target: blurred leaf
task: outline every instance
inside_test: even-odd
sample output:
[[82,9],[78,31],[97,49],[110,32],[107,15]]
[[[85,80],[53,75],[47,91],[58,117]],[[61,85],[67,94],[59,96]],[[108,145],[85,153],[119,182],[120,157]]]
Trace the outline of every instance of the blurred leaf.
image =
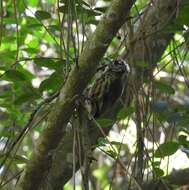
[[164,171],[161,169],[156,167],[154,168],[153,169],[157,177],[160,177],[164,175]]
[[28,53],[37,54],[38,50],[35,48],[24,48],[21,50],[28,52]]
[[170,124],[171,123],[175,123],[180,121],[181,119],[181,113],[177,112],[175,113],[168,114],[170,115],[168,117],[167,120]]
[[[35,25],[39,25],[42,26],[42,24],[41,23],[39,23],[39,21],[35,18],[30,16],[23,17],[25,18],[26,24],[27,27],[29,27],[29,26],[35,26]],[[27,31],[29,30],[27,30],[28,28],[24,27],[24,31],[26,29]],[[32,32],[32,31],[30,30]],[[29,29],[30,29],[30,28]]]
[[47,58],[34,58],[34,63],[40,66],[46,67],[50,69],[60,70],[61,64],[64,64],[65,60],[63,60],[55,61],[55,59]]
[[10,51],[4,50],[5,51],[0,51],[0,60],[4,62],[7,62],[7,59],[11,61],[11,62],[15,60],[16,52],[15,50]]
[[3,77],[3,79],[8,81],[19,82],[26,81],[27,79],[26,75],[21,72],[17,70],[12,70],[14,69],[6,71]]
[[177,18],[176,21],[177,22],[184,25],[188,25],[189,27],[189,16],[188,12],[189,8],[189,4],[188,0],[184,0],[186,1],[183,1],[182,6],[180,10]]
[[36,10],[35,15],[39,20],[45,20],[51,18],[51,14],[49,12],[43,11],[37,11]]
[[108,127],[113,125],[114,123],[114,121],[110,119],[104,118],[100,118],[96,120],[101,127]]
[[42,81],[39,88],[41,92],[42,91],[49,90],[57,91],[62,86],[64,79],[61,73],[60,75],[58,72],[54,72],[51,76],[50,74],[50,77]]
[[146,62],[142,61],[138,61],[137,60],[136,65],[142,68],[148,68],[149,66]]
[[164,82],[159,81],[155,81],[155,87],[160,91],[167,94],[174,94],[175,92],[175,90],[170,86],[172,85],[169,85]]
[[109,150],[105,152],[111,157],[115,159],[117,158],[117,153],[115,151]]
[[157,161],[153,162],[152,161],[152,166],[155,167],[160,166],[161,162]]
[[179,135],[178,140],[180,145],[184,146],[185,147],[189,147],[189,141],[187,140],[187,136],[185,135]]
[[188,113],[187,115],[183,115],[179,121],[179,123],[178,124],[182,126],[188,126],[189,122],[189,120]]
[[99,137],[101,138],[98,138],[97,142],[98,146],[105,146],[110,143],[109,142],[106,138]]
[[29,0],[28,3],[30,6],[35,7],[38,5],[39,1],[37,0]]
[[120,147],[124,144],[121,142],[115,141],[111,141],[111,144],[117,146],[118,147]]
[[6,137],[11,138],[12,136],[12,132],[10,131],[6,131],[4,130],[0,132],[0,137]]
[[29,103],[29,102],[34,100],[40,97],[38,96],[40,95],[38,95],[34,93],[31,93],[27,92],[29,93],[24,92],[18,96],[15,100],[14,103],[17,105],[19,105],[26,102]]
[[167,142],[160,145],[157,150],[156,149],[154,156],[155,154],[155,157],[159,158],[163,158],[163,157],[172,155],[173,154],[177,151],[179,147],[179,143],[177,142],[176,142],[170,141],[172,142]]
[[117,116],[117,120],[121,120],[127,118],[125,117],[132,115],[130,114],[134,113],[135,109],[134,107],[129,107],[127,108],[123,108],[118,112]]
[[[85,7],[81,5],[77,5],[79,6],[76,6],[77,15],[78,14],[84,15],[89,17],[92,16],[99,16],[103,13],[99,13],[101,12],[95,10],[91,8],[85,8]],[[60,7],[59,10],[61,12],[65,14],[66,13],[68,13],[68,8],[66,4],[66,6],[64,5]],[[72,7],[73,8],[73,12],[75,11],[74,9],[76,8],[74,7],[75,8]]]
[[114,141],[110,141],[112,142],[108,143],[116,147],[118,151],[120,148],[124,148],[124,150],[127,149],[125,150],[129,150],[128,146],[122,142]]
[[4,19],[3,17],[3,23],[10,24],[16,24],[16,20],[13,18],[9,17],[5,17]]
[[93,170],[93,175],[102,183],[100,184],[104,184],[104,186],[107,182],[106,177],[109,170],[108,166],[105,164],[104,164],[100,167],[95,168],[94,172]]
[[32,40],[27,43],[28,47],[31,48],[38,48],[39,46],[39,40],[37,38],[33,38]]
[[48,28],[52,33],[53,31],[53,33],[57,31],[60,32],[61,30],[60,26],[58,25],[49,25]]

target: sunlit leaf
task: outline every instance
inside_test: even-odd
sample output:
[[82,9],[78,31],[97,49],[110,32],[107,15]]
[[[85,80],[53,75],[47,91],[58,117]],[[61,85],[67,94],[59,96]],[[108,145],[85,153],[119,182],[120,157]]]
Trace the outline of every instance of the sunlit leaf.
[[187,0],[183,1],[183,2],[179,12],[178,16],[176,20],[176,22],[187,25],[189,26],[189,13],[188,15],[189,5],[188,0]]
[[115,159],[117,158],[117,153],[115,151],[109,150],[105,152],[111,157]]
[[106,138],[100,138],[102,137],[98,138],[97,145],[98,146],[105,146],[110,143],[109,142]]

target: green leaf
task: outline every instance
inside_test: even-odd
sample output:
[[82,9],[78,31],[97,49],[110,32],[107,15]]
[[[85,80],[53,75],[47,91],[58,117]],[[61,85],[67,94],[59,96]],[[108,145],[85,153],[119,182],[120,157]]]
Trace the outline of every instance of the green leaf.
[[22,51],[25,51],[32,54],[37,54],[38,52],[39,51],[35,48],[23,48]]
[[30,6],[35,7],[36,7],[39,2],[38,0],[30,0],[28,1],[27,1]]
[[57,73],[59,72],[55,72],[51,75],[50,76],[50,77],[41,82],[40,87],[39,86],[40,91],[51,90],[55,91],[57,90],[62,86],[63,82],[63,78],[62,74]]
[[189,141],[187,141],[187,136],[185,135],[179,135],[178,140],[180,145],[183,145],[185,147],[189,147]]
[[[100,12],[95,10],[91,8],[85,8],[84,6],[80,5],[79,5],[75,7],[72,7],[73,12],[76,10],[74,10],[76,7],[77,14],[81,14],[83,16],[88,16],[86,17],[95,16],[100,16],[101,14]],[[68,9],[67,5],[63,5],[59,7],[59,11],[65,14],[66,13],[68,13]]]
[[35,15],[39,20],[45,20],[51,18],[51,14],[49,12],[43,11],[37,11],[36,10]]
[[31,73],[31,72],[24,68],[23,67],[22,65],[18,64],[17,66],[17,70],[23,74],[28,81],[30,81],[36,77]]
[[160,158],[161,158],[172,155],[173,154],[177,151],[179,147],[179,143],[177,142],[171,141],[173,142],[168,142],[161,144],[155,152],[155,157]]
[[12,70],[14,69],[6,71],[3,77],[3,79],[8,81],[19,82],[26,81],[27,79],[27,77],[21,72],[17,70]]
[[188,15],[189,5],[188,0],[187,0],[184,2],[183,0],[182,5],[182,6],[179,12],[179,14],[176,20],[176,22],[180,23],[184,25],[188,25],[189,27],[189,13]]
[[115,159],[117,158],[117,153],[111,150],[106,151],[106,153],[111,157]]
[[113,125],[114,121],[110,119],[104,118],[100,118],[96,120],[101,127],[108,127]]
[[53,60],[55,59],[47,58],[34,58],[34,63],[40,66],[46,67],[50,69],[60,70],[62,65],[64,64],[65,60],[61,60],[61,63],[60,60],[58,61]]
[[27,103],[34,100],[39,97],[40,96],[38,96],[34,93],[23,93],[17,97],[14,102],[16,105],[19,105],[26,102]]
[[0,137],[6,137],[11,138],[12,136],[11,132],[10,131],[6,131],[4,130],[0,132]]
[[5,18],[7,17],[3,18],[3,23],[8,24],[16,24],[16,22],[15,18],[11,17],[13,18],[9,17]]
[[112,141],[108,144],[114,145],[117,149],[119,149],[124,146],[123,142]]
[[60,32],[61,30],[60,26],[58,25],[49,25],[48,27],[48,31],[49,29],[52,33],[57,31]]
[[27,43],[28,47],[31,48],[38,48],[39,46],[39,42],[37,38],[35,38],[33,39]]
[[164,171],[161,169],[156,167],[154,168],[153,169],[157,177],[160,177],[164,175]]
[[123,108],[118,112],[117,116],[117,120],[121,120],[127,118],[125,117],[132,115],[130,114],[134,113],[135,110],[134,107],[129,107],[127,108]]
[[110,143],[109,142],[106,138],[99,137],[101,138],[98,138],[97,142],[97,146],[105,146]]
[[1,51],[0,54],[0,60],[6,63],[9,62],[13,62],[11,61],[15,60],[16,52],[15,50],[9,51],[3,50],[5,51]]
[[161,162],[157,161],[153,162],[152,161],[152,166],[155,167],[160,166]]
[[160,91],[167,94],[174,94],[175,92],[175,90],[170,86],[172,85],[169,85],[164,82],[159,81],[155,81],[155,87]]
[[150,66],[144,61],[138,61],[137,60],[136,65],[142,68],[148,68]]
[[189,122],[189,118],[187,113],[186,115],[183,115],[179,121],[178,124],[182,126],[188,126]]

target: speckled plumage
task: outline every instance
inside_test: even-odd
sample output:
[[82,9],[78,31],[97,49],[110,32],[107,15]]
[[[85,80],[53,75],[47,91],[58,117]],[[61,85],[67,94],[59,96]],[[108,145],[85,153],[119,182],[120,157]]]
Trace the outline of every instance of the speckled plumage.
[[123,88],[124,81],[125,81],[129,72],[129,68],[127,64],[122,60],[114,60],[116,61],[112,61],[105,65],[100,67],[96,75],[96,79],[89,88],[85,91],[85,95],[87,98],[87,106],[91,108],[89,110],[94,117],[98,117],[98,116],[103,114],[106,113],[109,108],[114,105],[116,101],[121,95]]

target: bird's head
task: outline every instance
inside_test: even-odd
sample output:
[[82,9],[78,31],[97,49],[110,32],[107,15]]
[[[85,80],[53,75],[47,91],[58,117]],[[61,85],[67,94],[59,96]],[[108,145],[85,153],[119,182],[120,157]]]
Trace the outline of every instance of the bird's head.
[[109,67],[110,71],[117,73],[126,73],[126,74],[130,72],[130,69],[128,64],[125,63],[127,62],[123,61],[125,60],[119,59],[117,60],[116,60],[110,63]]

